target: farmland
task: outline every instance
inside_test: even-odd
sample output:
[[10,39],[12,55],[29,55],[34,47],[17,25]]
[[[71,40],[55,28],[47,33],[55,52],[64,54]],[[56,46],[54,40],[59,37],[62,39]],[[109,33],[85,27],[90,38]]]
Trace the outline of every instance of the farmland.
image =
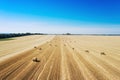
[[[58,36],[52,35],[41,35],[43,36],[37,35],[38,36],[33,35],[32,36],[28,36],[15,38],[12,40],[4,41],[0,41],[0,80],[120,80],[120,37],[118,36],[83,36],[73,35],[75,36],[69,35],[70,36],[64,35],[56,35]],[[33,58],[36,58],[40,61],[33,61]]]

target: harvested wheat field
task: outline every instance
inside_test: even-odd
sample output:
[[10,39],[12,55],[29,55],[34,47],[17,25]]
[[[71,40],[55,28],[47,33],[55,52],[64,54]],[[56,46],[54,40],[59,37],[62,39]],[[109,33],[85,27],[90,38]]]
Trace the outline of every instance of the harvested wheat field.
[[31,36],[15,38],[15,40],[5,41],[0,41],[0,80],[120,80],[120,37],[118,36],[75,36],[77,35],[72,36],[58,35],[59,36],[49,35],[45,35],[41,36]]

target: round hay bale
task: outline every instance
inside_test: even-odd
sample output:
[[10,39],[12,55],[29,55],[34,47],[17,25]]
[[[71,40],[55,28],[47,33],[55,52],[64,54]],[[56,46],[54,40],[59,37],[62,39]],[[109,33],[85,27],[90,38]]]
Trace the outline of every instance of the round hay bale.
[[89,50],[85,50],[85,52],[89,53]]
[[106,55],[105,52],[101,52],[100,54],[102,55]]
[[32,60],[34,61],[32,62],[40,62],[40,60],[36,57],[35,56]]
[[35,45],[34,48],[37,48]]
[[41,50],[42,50],[42,48],[38,49]]

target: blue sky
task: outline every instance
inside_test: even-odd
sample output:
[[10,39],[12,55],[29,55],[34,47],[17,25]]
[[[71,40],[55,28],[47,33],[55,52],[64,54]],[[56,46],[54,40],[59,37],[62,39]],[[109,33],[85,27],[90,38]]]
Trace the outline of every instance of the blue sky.
[[1,33],[5,32],[34,32],[53,33],[64,33],[68,32],[75,33],[81,33],[86,34],[93,33],[100,34],[98,33],[105,34],[103,33],[110,34],[108,33],[115,34],[120,33],[120,1],[118,0],[0,0],[0,31]]

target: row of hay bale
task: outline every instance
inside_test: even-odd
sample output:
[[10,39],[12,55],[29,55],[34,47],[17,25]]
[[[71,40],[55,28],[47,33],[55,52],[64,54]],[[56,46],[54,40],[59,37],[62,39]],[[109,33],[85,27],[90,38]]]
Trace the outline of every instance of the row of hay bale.
[[[106,55],[106,53],[104,52],[100,52],[101,55]],[[89,50],[85,50],[85,52],[89,53],[90,51]]]
[[[101,55],[106,55],[106,53],[104,52],[100,52]],[[90,51],[89,50],[85,50],[86,53],[90,53]],[[72,48],[72,50],[75,50],[75,48]]]
[[[40,62],[40,59],[36,57],[33,57],[32,60],[34,62]],[[42,50],[42,48],[39,48],[36,46],[33,47],[36,49]]]
[[42,48],[39,48],[35,46],[33,47],[36,49],[42,50]]

